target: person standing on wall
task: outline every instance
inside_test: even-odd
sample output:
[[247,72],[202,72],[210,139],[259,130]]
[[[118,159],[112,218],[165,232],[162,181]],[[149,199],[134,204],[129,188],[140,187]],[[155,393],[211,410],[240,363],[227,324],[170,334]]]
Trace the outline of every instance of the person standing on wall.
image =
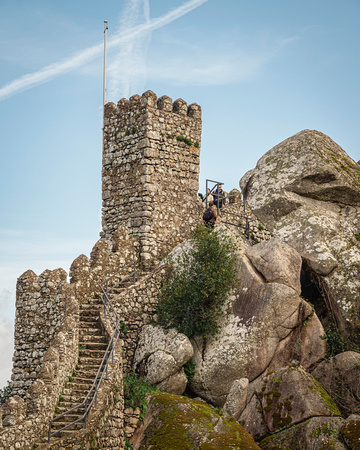
[[226,203],[225,194],[222,189],[222,185],[220,184],[218,184],[216,190],[213,195],[214,203],[215,204],[217,208],[221,209],[225,204]]
[[207,188],[207,190],[206,194],[203,199],[204,204],[208,204],[209,206],[210,202],[213,202],[214,201],[213,196],[211,193],[209,188]]

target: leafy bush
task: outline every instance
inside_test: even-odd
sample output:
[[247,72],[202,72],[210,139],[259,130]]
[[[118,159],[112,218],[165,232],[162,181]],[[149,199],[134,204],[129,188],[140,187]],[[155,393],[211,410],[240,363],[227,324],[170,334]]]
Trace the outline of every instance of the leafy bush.
[[219,328],[216,320],[221,316],[221,309],[231,289],[236,285],[236,270],[235,247],[229,238],[220,238],[218,234],[203,226],[198,226],[194,233],[192,249],[186,252],[170,263],[167,280],[160,291],[156,307],[159,324],[165,328],[173,327],[190,338],[194,334],[205,337],[216,334]]
[[153,391],[157,391],[156,387],[148,384],[140,377],[135,373],[131,373],[123,379],[124,394],[124,398],[125,408],[140,408],[140,420],[143,420],[147,411],[148,404],[147,406],[146,394]]
[[335,324],[330,324],[328,328],[325,331],[325,335],[321,336],[321,339],[326,340],[327,348],[325,357],[328,358],[335,356],[340,353],[351,350],[354,351],[359,352],[359,348],[355,341],[354,336],[350,335],[347,337],[344,336],[342,330],[338,329]]
[[12,391],[9,380],[8,382],[7,380],[7,385],[0,389],[0,406],[9,398],[12,396]]

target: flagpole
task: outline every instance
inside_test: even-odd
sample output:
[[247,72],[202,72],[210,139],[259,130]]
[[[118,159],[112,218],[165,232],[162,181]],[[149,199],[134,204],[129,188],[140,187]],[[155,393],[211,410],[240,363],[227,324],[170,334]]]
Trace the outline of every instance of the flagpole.
[[106,94],[106,45],[107,39],[108,21],[104,20],[104,57],[103,78],[103,118],[102,139],[102,149],[104,153],[104,138],[105,118],[105,114]]

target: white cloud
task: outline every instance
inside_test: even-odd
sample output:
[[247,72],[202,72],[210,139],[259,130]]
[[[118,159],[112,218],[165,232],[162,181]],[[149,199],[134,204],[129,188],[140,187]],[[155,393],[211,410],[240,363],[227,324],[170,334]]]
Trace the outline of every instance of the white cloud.
[[[197,43],[196,45],[188,45],[186,51],[170,53],[168,49],[164,50],[168,55],[165,62],[162,56],[162,50],[159,58],[155,55],[148,70],[149,80],[164,81],[179,85],[222,85],[249,80],[258,75],[269,62],[273,61],[284,47],[290,45],[296,38],[292,37],[284,39],[271,38],[264,44],[260,43],[257,47],[245,50],[235,42],[224,39],[220,43],[218,38],[218,42]],[[183,42],[172,41],[169,45],[173,48],[178,46],[185,47]]]
[[[0,89],[0,101],[25,90],[48,81],[63,74],[81,67],[95,59],[103,53],[103,43],[88,48],[75,54],[69,58],[47,66],[40,70],[23,76],[7,84]],[[200,6],[209,0],[190,0],[181,6],[172,10],[158,18],[149,20],[142,24],[133,26],[109,40],[108,48],[130,45],[128,43],[136,43],[138,39],[143,39],[149,32],[162,27],[172,22]],[[130,6],[130,12],[135,15],[138,14],[140,3],[136,0],[132,0]],[[144,0],[145,4],[144,14],[147,15],[146,8],[146,0]]]
[[[147,51],[151,36],[151,29],[138,38],[123,44],[112,58],[107,70],[109,82],[108,97],[114,99],[118,99],[122,97],[129,97],[131,92],[142,92],[146,79],[146,59]],[[132,0],[127,5],[121,17],[118,32],[119,33],[127,34],[133,28],[142,24],[148,25],[150,21],[150,15],[149,0]]]

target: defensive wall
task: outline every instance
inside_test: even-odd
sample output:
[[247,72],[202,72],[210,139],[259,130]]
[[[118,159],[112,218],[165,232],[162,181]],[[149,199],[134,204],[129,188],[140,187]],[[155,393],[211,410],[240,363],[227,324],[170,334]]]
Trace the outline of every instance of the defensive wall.
[[[76,445],[97,445],[101,448],[124,448],[124,418],[122,380],[123,374],[130,371],[138,334],[142,326],[154,318],[154,305],[165,274],[165,267],[157,265],[166,253],[189,236],[194,227],[202,221],[203,204],[198,197],[198,182],[201,135],[201,108],[196,104],[187,105],[181,98],[175,101],[166,96],[159,98],[150,90],[142,95],[120,100],[117,104],[107,104],[105,110],[104,145],[102,175],[103,186],[102,227],[101,238],[91,251],[90,258],[80,255],[71,265],[69,283],[64,269],[46,270],[39,277],[30,270],[19,277],[17,287],[15,331],[12,383],[14,395],[0,409],[0,449],[31,448],[39,437],[44,435],[62,390],[77,363],[79,348],[79,309],[88,298],[100,297],[100,283],[137,258],[137,266],[146,271],[135,284],[113,298],[115,308],[124,326],[109,380],[100,391],[101,406],[92,417],[88,430],[82,430],[68,440],[52,444],[52,448],[76,448]],[[234,220],[239,225],[245,225],[244,215],[251,215],[251,211],[242,212],[242,202],[228,207],[238,215]],[[270,235],[253,220],[250,229],[258,240],[268,239]],[[104,334],[111,334],[111,325],[102,317]]]
[[129,100],[121,99],[117,105],[110,103],[106,105],[105,112],[102,188],[103,205],[102,210],[102,236],[110,242],[113,234],[120,225],[124,225],[128,228],[130,236],[139,236],[139,262],[145,267],[151,267],[178,243],[188,236],[195,223],[195,218],[201,215],[201,206],[197,200],[201,137],[201,107],[194,103],[188,106],[184,99],[173,100],[165,95],[159,98],[151,91],[147,91],[142,96],[134,95]]

